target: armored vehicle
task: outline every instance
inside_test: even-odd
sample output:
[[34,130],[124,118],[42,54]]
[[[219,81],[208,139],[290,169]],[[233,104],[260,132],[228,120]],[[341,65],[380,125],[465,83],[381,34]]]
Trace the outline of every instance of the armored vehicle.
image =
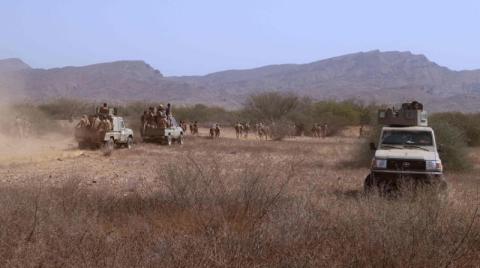
[[423,105],[417,102],[402,104],[401,109],[390,109],[380,110],[378,114],[378,122],[383,125],[377,145],[373,143],[370,144],[371,149],[375,152],[372,161],[370,173],[366,178],[364,184],[365,191],[369,191],[375,189],[380,189],[387,192],[398,188],[401,183],[405,181],[410,181],[416,185],[420,184],[437,185],[442,189],[446,189],[446,183],[443,176],[443,169],[442,162],[439,156],[438,147],[433,129],[428,126],[427,112],[423,110]]
[[116,146],[124,146],[130,149],[133,145],[133,131],[125,126],[124,118],[116,115],[116,111],[112,108],[109,108],[108,113],[103,113],[98,111],[94,114],[83,118],[77,126],[74,133],[75,138],[78,143],[79,148],[99,148],[103,146],[108,149],[112,149]]

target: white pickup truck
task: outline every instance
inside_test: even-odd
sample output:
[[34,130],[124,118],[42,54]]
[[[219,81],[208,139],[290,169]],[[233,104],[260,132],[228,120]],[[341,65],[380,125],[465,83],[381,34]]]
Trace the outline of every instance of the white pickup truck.
[[419,110],[401,110],[390,118],[381,112],[379,118],[389,125],[383,127],[377,145],[371,142],[370,147],[375,153],[372,161],[370,173],[366,178],[364,182],[364,187],[367,192],[377,188],[385,192],[389,192],[397,189],[402,182],[409,181],[416,185],[420,184],[425,185],[436,185],[442,190],[446,190],[447,184],[444,178],[442,162],[440,158],[434,132],[432,128],[427,126],[426,112]]
[[124,146],[131,150],[134,141],[133,138],[133,131],[125,126],[125,123],[122,117],[116,116],[111,116],[112,128],[110,131],[106,131],[98,129],[94,129],[93,127],[81,127],[75,129],[75,138],[80,148],[94,147],[97,148],[104,146],[108,149],[112,149],[116,146]]
[[163,128],[164,127],[150,126],[145,126],[141,132],[143,141],[146,142],[159,142],[165,144],[169,146],[174,142],[180,144],[184,144],[184,131],[180,125],[177,122],[174,117],[170,116],[168,120],[169,122],[168,126]]

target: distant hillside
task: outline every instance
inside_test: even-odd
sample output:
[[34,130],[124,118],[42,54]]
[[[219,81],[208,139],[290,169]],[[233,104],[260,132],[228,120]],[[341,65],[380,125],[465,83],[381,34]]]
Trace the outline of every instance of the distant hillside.
[[451,110],[480,111],[480,71],[453,71],[429,61],[424,55],[415,55],[409,52],[388,52],[372,51],[364,53],[358,53],[337,57],[306,64],[273,65],[249,70],[234,70],[215,73],[204,76],[190,77],[177,77],[172,79],[179,81],[186,81],[193,85],[233,94],[241,99],[245,96],[254,92],[269,90],[289,91],[319,99],[358,99],[366,102],[387,103],[395,103],[406,100],[418,99],[426,103],[431,110]]
[[23,99],[37,101],[46,101],[50,99],[63,97],[70,98],[77,98],[104,101],[157,100],[170,100],[176,102],[192,102],[203,101],[202,97],[197,95],[193,88],[187,84],[165,79],[161,73],[142,61],[117,61],[119,62],[104,63],[80,67],[68,67],[49,69],[21,69],[15,72],[0,72],[0,88],[7,92],[14,92],[17,97],[21,96]]
[[424,55],[415,55],[409,52],[390,52],[370,51],[341,56],[306,64],[296,64],[274,65],[246,70],[229,70],[202,76],[166,77],[143,61],[122,61],[78,67],[69,67],[50,69],[32,69],[20,60],[16,59],[0,60],[0,90],[16,97],[37,101],[42,101],[57,97],[70,97],[88,99],[122,101],[137,100],[170,101],[177,103],[198,103],[215,104],[228,107],[238,107],[250,93],[272,90],[291,92],[317,99],[358,99],[366,102],[393,103],[416,99],[425,103],[429,110],[436,111],[447,110],[480,111],[480,71],[454,71],[430,61]]
[[9,58],[11,59],[6,59],[0,60],[0,73],[11,72],[12,72],[29,69],[32,68],[21,60],[16,58]]

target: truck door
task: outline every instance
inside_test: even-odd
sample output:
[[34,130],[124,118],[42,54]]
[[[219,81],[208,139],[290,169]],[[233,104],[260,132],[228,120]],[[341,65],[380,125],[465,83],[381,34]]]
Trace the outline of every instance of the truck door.
[[125,125],[123,119],[119,119],[119,137],[118,137],[121,142],[126,142],[127,138],[125,132]]

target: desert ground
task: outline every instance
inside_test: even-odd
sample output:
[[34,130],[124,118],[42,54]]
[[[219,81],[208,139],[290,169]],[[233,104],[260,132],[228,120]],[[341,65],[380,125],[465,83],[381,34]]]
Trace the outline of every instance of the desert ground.
[[361,142],[353,129],[338,137],[316,138],[305,137],[289,138],[283,141],[264,141],[251,134],[248,138],[236,139],[233,129],[223,129],[221,138],[211,139],[207,137],[207,129],[201,129],[199,137],[187,136],[184,145],[165,146],[138,142],[132,150],[116,149],[111,155],[99,150],[79,150],[71,137],[62,135],[23,139],[0,137],[3,144],[0,150],[0,266],[5,267],[232,267],[356,267],[360,266],[377,267],[476,267],[480,262],[479,183],[480,151],[471,151],[477,165],[471,173],[447,173],[448,197],[440,200],[427,191],[414,193],[406,189],[400,197],[389,198],[363,194],[363,181],[369,170],[352,166]]

